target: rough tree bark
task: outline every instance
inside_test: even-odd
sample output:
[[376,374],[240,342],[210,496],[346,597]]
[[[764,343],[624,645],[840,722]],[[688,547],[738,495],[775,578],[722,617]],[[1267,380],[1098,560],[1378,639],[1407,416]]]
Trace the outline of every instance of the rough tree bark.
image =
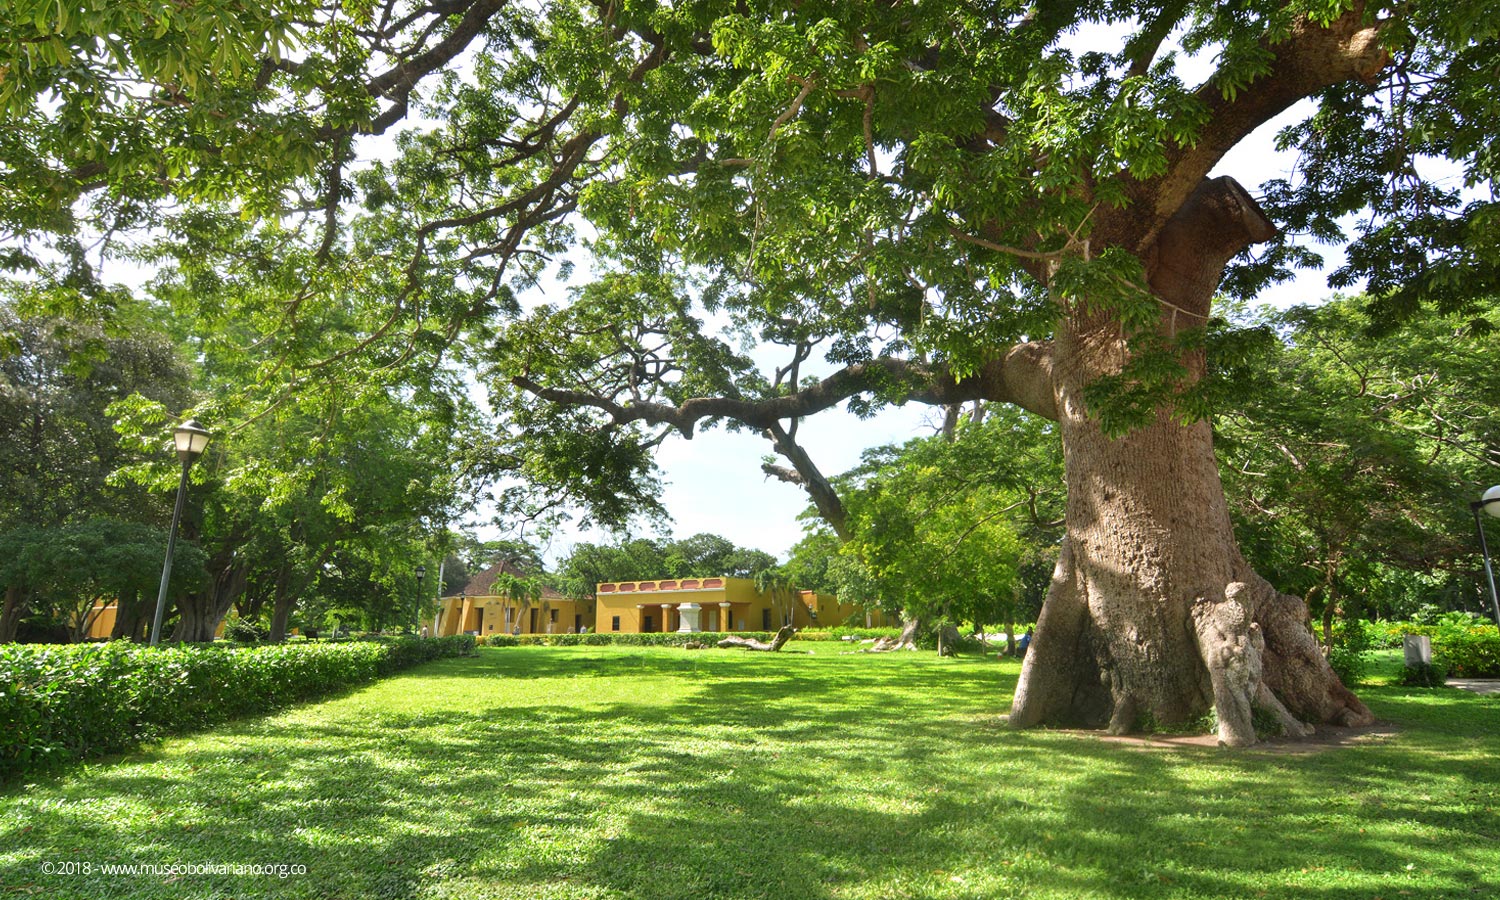
[[945,624],[939,627],[937,635],[938,639],[938,656],[957,656],[957,647],[960,640],[958,629],[953,624]]
[[880,638],[874,641],[870,647],[865,649],[865,652],[886,652],[898,650],[917,650],[916,640],[923,627],[923,622],[919,617],[906,622],[900,635],[896,639],[886,638]]
[[219,625],[235,602],[245,589],[247,582],[246,564],[231,552],[228,559],[216,559],[210,570],[214,576],[210,585],[204,590],[183,599],[179,604],[180,616],[178,625],[173,634],[173,640],[181,642],[205,643],[213,641]]
[[[1067,317],[1055,340],[1053,378],[1065,454],[1066,530],[1061,553],[1014,699],[1011,724],[1022,727],[1051,722],[1129,732],[1148,717],[1160,723],[1181,723],[1216,709],[1220,740],[1232,746],[1256,742],[1251,711],[1260,708],[1294,736],[1308,733],[1308,723],[1364,724],[1373,720],[1369,710],[1341,684],[1316,647],[1302,600],[1279,593],[1247,566],[1235,540],[1206,421],[1182,426],[1163,410],[1152,424],[1117,439],[1106,436],[1084,406],[1082,389],[1100,376],[1117,373],[1127,357],[1124,336],[1109,318],[1082,313]],[[1235,182],[1222,177],[1204,184],[1161,231],[1148,268],[1151,289],[1175,314],[1163,316],[1163,331],[1202,324],[1226,262],[1248,244],[1270,238],[1270,222]],[[1200,353],[1187,361],[1194,377],[1202,376],[1203,360]]]
[[0,643],[14,642],[18,626],[25,611],[24,590],[19,585],[10,585],[6,587],[3,608],[0,608]]
[[111,639],[126,639],[138,642],[144,640],[146,627],[149,620],[149,607],[142,599],[139,591],[130,591],[120,596],[117,601],[116,616],[111,633]]
[[290,617],[296,602],[296,594],[290,589],[291,573],[290,564],[284,563],[278,572],[275,584],[272,607],[272,617],[269,634],[269,641],[278,643],[285,641],[288,633]]

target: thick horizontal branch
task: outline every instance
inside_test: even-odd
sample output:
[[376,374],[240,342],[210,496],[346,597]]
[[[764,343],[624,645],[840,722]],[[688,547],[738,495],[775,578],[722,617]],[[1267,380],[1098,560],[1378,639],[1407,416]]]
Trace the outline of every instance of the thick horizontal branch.
[[905,388],[903,400],[938,405],[984,400],[1012,403],[1054,421],[1057,417],[1051,377],[1051,352],[1049,344],[1033,342],[1016,345],[1001,358],[988,363],[972,376],[957,380],[945,369],[911,361],[885,358],[846,367],[814,385],[783,396],[755,399],[724,397],[692,398],[677,405],[649,402],[623,404],[609,397],[544,385],[525,375],[513,377],[512,384],[542,399],[564,405],[591,407],[607,413],[616,425],[642,422],[672,426],[689,438],[703,419],[726,418],[767,430],[781,421],[819,413],[857,395],[876,392],[890,396],[895,388]]
[[1367,23],[1364,3],[1359,3],[1324,28],[1304,16],[1286,40],[1264,44],[1275,57],[1269,72],[1228,96],[1217,78],[1211,78],[1195,92],[1208,113],[1209,121],[1195,141],[1170,153],[1168,168],[1164,175],[1134,183],[1129,191],[1133,202],[1115,214],[1102,213],[1095,234],[1106,244],[1126,246],[1138,253],[1151,245],[1162,228],[1198,188],[1203,179],[1225,155],[1251,133],[1299,101],[1337,84],[1353,80],[1372,81],[1389,62],[1390,56],[1380,40],[1380,24]]

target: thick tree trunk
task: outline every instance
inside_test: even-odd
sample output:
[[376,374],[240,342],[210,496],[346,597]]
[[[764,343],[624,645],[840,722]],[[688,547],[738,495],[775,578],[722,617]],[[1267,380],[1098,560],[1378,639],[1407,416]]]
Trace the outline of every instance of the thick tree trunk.
[[951,624],[944,624],[938,628],[938,656],[956,656],[960,636],[957,628]]
[[111,633],[111,640],[128,639],[134,641],[142,641],[148,618],[146,604],[143,604],[139,591],[130,591],[121,595],[117,600],[116,616]]
[[17,629],[25,610],[24,597],[24,592],[19,585],[10,585],[6,587],[3,608],[0,608],[0,643],[9,643],[15,641]]
[[229,560],[217,559],[212,569],[215,577],[207,589],[184,598],[179,604],[181,615],[172,639],[180,642],[205,643],[214,641],[219,626],[231,607],[243,592],[247,582],[247,574],[243,561],[235,559],[231,553]]
[[[1307,734],[1309,723],[1365,724],[1374,717],[1339,681],[1318,650],[1302,600],[1279,593],[1246,565],[1235,540],[1206,421],[1182,426],[1165,409],[1147,426],[1111,440],[1084,406],[1083,389],[1099,377],[1120,372],[1129,352],[1119,327],[1107,315],[1074,312],[1060,329],[1054,348],[1054,387],[1064,450],[1067,493],[1066,532],[1051,586],[1017,688],[1010,722],[1017,727],[1054,723],[1129,732],[1145,725],[1187,723],[1214,709],[1222,743],[1239,746],[1257,741],[1252,715],[1258,708],[1293,735]],[[1150,270],[1152,291],[1165,301],[1162,334],[1201,324],[1224,263],[1255,234],[1230,233],[1254,207],[1237,185],[1212,182],[1164,231]],[[1201,353],[1185,358],[1193,378],[1202,374]]]
[[271,642],[282,642],[287,638],[290,615],[295,605],[295,597],[290,591],[286,591],[279,585],[274,601],[269,637]]

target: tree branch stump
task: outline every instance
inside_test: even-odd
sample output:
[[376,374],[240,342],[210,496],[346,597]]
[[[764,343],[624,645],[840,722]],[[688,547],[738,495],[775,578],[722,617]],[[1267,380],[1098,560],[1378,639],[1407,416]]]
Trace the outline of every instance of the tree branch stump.
[[887,652],[899,650],[910,650],[914,651],[918,649],[915,643],[916,638],[922,626],[921,619],[913,619],[906,623],[900,636],[895,639],[884,637],[877,639],[870,648],[865,648],[864,652]]

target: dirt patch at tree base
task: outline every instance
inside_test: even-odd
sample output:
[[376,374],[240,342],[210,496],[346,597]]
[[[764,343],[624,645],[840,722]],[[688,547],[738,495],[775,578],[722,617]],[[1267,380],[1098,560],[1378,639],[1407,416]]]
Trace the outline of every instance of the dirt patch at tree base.
[[[1279,737],[1266,739],[1245,750],[1280,755],[1302,755],[1375,742],[1383,741],[1397,734],[1399,730],[1391,723],[1377,722],[1370,725],[1353,727],[1319,726],[1313,735],[1303,738]],[[1216,734],[1173,735],[1169,734],[1111,736],[1102,732],[1077,731],[1072,733],[1092,736],[1104,742],[1115,743],[1136,749],[1166,750],[1190,747],[1219,747],[1219,740]]]
[[[1266,739],[1244,750],[1279,755],[1303,755],[1358,745],[1382,742],[1398,734],[1399,730],[1392,722],[1377,722],[1367,726],[1345,727],[1328,725],[1318,726],[1314,734],[1304,738],[1279,737]],[[1081,729],[1048,729],[1055,733],[1073,734],[1132,749],[1145,750],[1168,750],[1192,748],[1215,748],[1219,746],[1218,734],[1158,734],[1110,735],[1102,731]],[[1007,717],[1002,716],[999,723],[1003,728]]]

